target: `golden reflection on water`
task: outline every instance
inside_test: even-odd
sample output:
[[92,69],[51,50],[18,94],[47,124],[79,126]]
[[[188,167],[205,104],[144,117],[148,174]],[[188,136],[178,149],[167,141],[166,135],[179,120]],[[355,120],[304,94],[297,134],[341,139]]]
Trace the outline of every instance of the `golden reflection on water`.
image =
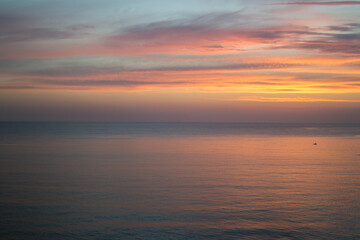
[[[18,160],[24,165],[22,172],[39,174],[28,187],[31,191],[41,193],[43,198],[50,200],[42,203],[46,205],[54,205],[78,199],[70,203],[74,206],[88,206],[90,212],[102,216],[118,216],[118,218],[106,219],[94,224],[102,224],[129,228],[136,227],[182,227],[204,229],[232,230],[237,229],[294,229],[300,231],[306,229],[316,229],[320,231],[334,230],[346,233],[350,229],[356,229],[358,215],[354,210],[359,202],[359,181],[360,159],[358,147],[360,142],[360,137],[320,137],[316,139],[318,146],[313,145],[314,139],[309,137],[277,137],[253,136],[149,137],[122,136],[107,138],[20,142],[14,145],[0,146],[10,152],[14,151],[27,156],[41,152],[43,157],[34,157],[30,165],[23,159]],[[31,196],[18,201],[36,204],[39,198]],[[66,196],[58,199],[51,197],[57,192],[62,192]],[[16,165],[6,167],[8,172],[20,170]],[[75,192],[94,197],[82,199],[80,195],[70,195]],[[123,217],[133,213],[140,214],[141,218]],[[48,181],[48,185],[41,186],[34,183]],[[91,228],[91,223],[84,222],[80,224]],[[45,172],[49,174],[45,179],[39,175]],[[8,202],[16,202],[9,197]]]

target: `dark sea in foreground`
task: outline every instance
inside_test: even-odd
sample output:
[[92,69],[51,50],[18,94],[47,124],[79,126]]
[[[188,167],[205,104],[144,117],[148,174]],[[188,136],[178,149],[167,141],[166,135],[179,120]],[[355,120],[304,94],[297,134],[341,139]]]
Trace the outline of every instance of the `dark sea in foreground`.
[[0,239],[221,239],[360,239],[360,124],[197,123],[91,123],[1,122],[0,130]]

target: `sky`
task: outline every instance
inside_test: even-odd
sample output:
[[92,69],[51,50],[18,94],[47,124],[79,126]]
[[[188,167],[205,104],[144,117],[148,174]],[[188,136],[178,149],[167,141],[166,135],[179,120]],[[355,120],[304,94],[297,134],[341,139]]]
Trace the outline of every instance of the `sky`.
[[360,1],[280,0],[121,0],[51,0],[0,0],[0,121],[131,121],[250,122],[360,122]]

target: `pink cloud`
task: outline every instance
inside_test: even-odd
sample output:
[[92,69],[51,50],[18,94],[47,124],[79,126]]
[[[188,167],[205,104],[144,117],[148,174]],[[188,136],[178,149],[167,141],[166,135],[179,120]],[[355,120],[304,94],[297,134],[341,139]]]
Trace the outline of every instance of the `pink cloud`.
[[[69,38],[84,34],[73,30],[81,29],[85,30],[94,26],[80,25],[73,26],[74,29],[55,29],[27,27],[15,27],[22,30],[13,32],[13,28],[9,27],[4,30],[7,36],[0,41],[5,41],[0,47],[1,54],[0,59],[31,58],[49,58],[79,56],[113,56],[157,54],[189,54],[208,55],[249,51],[283,49],[321,50],[322,52],[350,54],[358,53],[357,42],[360,36],[355,32],[360,29],[360,25],[356,23],[333,25],[321,29],[298,24],[268,24],[264,26],[253,24],[243,24],[237,20],[242,18],[239,12],[219,15],[207,15],[197,18],[155,22],[148,24],[138,25],[115,31],[111,35],[95,36],[69,44]],[[315,2],[291,2],[283,4],[314,4]],[[340,3],[347,3],[356,1],[344,1]],[[316,2],[320,4],[324,4],[329,2]]]

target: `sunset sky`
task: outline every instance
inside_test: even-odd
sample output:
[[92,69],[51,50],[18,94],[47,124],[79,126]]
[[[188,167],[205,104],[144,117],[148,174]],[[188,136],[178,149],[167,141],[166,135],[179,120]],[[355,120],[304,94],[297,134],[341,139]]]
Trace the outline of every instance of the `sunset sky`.
[[33,121],[187,121],[232,122],[360,122],[360,1],[222,0],[184,0],[180,1],[162,0],[51,0],[0,0],[0,120]]

